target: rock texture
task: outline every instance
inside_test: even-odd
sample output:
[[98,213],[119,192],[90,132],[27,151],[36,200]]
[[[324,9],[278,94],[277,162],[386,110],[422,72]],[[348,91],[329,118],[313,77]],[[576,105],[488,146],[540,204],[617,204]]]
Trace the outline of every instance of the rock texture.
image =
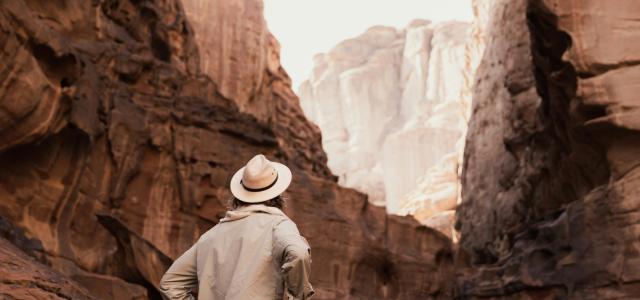
[[0,298],[5,299],[22,299],[26,300],[55,299],[93,299],[88,291],[75,282],[39,263],[21,251],[8,241],[0,237]]
[[[168,264],[223,215],[229,194],[227,184],[230,174],[258,151],[290,165],[295,175],[287,211],[313,246],[313,279],[318,299],[632,299],[640,297],[639,259],[640,129],[637,95],[640,3],[622,0],[613,5],[599,1],[530,0],[475,2],[478,12],[491,7],[492,17],[473,26],[473,37],[487,37],[486,49],[477,76],[472,116],[466,143],[462,201],[456,217],[461,236],[458,250],[447,237],[408,218],[387,215],[385,209],[373,207],[362,193],[338,186],[326,163],[318,128],[306,120],[279,61],[278,42],[268,33],[261,15],[262,4],[259,0],[171,1],[14,1],[0,2],[0,179],[0,295],[6,298],[140,299],[158,298],[157,281]],[[315,70],[325,84],[343,86],[340,93],[384,95],[384,85],[429,68],[397,73],[381,67],[389,60],[422,67],[423,51],[406,56],[407,40],[394,30],[376,27],[361,40],[348,41],[326,58],[340,63]],[[445,169],[431,169],[425,178],[429,188],[446,191],[458,158],[448,155],[441,160]],[[436,38],[438,28],[416,21],[405,34],[415,31],[416,41]],[[431,108],[413,103],[409,110],[459,111],[456,101],[445,101]],[[410,134],[413,124],[452,124],[429,117],[407,120],[400,133]],[[434,211],[429,221],[436,228],[452,217],[451,210]],[[380,97],[374,103],[348,102],[349,106],[336,105],[336,110],[384,106]],[[358,78],[378,69],[375,85],[358,87]],[[373,51],[366,61],[352,61],[351,52]],[[349,131],[337,131],[326,138],[338,142]],[[336,79],[331,72],[361,64]],[[404,86],[419,92],[423,85],[417,83]],[[441,134],[436,130],[413,137]],[[469,45],[462,43],[460,51],[468,53]],[[386,91],[392,96],[403,97],[404,93]],[[404,110],[389,105],[399,116]],[[353,131],[354,137],[364,138],[361,131]]]
[[[328,165],[339,177],[340,183],[368,194],[371,202],[378,205],[385,205],[389,213],[420,215],[422,221],[431,216],[426,211],[438,206],[448,210],[456,208],[459,193],[458,167],[450,168],[448,154],[458,163],[462,150],[467,117],[470,106],[470,86],[474,63],[469,61],[470,50],[465,47],[471,33],[469,23],[449,22],[434,25],[427,21],[416,20],[403,30],[386,27],[373,27],[360,36],[342,42],[329,52],[316,56],[314,69],[310,79],[300,86],[301,102],[307,116],[319,126],[323,133],[323,146],[329,157]],[[443,183],[432,190],[423,189],[435,180]],[[428,177],[433,173],[444,174],[436,179]]]
[[[12,242],[50,267],[83,284],[97,299],[158,298],[157,282],[169,263],[222,217],[230,195],[227,186],[230,175],[256,152],[290,165],[295,175],[287,211],[313,246],[314,265],[312,279],[319,299],[403,299],[450,298],[452,249],[448,238],[410,219],[388,216],[383,209],[370,206],[363,194],[338,186],[326,165],[319,129],[306,120],[291,88],[289,78],[279,63],[279,44],[267,31],[262,15],[261,0],[114,1],[0,1],[0,59],[3,63],[0,73],[0,214]],[[31,276],[27,269],[15,276]],[[11,246],[0,244],[3,252]]]
[[510,1],[499,0],[494,3],[492,17],[487,27],[490,39],[477,75],[472,117],[468,132],[463,177],[462,204],[458,211],[457,224],[461,232],[461,248],[469,253],[474,271],[458,278],[456,294],[459,298],[532,299],[635,299],[640,297],[638,209],[640,204],[640,112],[637,100],[640,44],[639,18],[640,3],[631,0],[611,2],[593,1],[527,0]]

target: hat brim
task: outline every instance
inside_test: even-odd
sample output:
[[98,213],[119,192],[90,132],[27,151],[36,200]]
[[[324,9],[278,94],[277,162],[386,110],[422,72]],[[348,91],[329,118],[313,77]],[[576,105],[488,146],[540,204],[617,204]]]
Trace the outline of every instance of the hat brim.
[[242,168],[235,173],[231,179],[230,186],[231,193],[238,199],[244,202],[251,203],[258,203],[270,200],[283,193],[289,186],[292,180],[292,174],[289,168],[282,164],[275,162],[270,162],[276,170],[278,174],[276,182],[273,186],[266,190],[258,192],[252,192],[245,189],[241,183],[242,177],[245,167]]

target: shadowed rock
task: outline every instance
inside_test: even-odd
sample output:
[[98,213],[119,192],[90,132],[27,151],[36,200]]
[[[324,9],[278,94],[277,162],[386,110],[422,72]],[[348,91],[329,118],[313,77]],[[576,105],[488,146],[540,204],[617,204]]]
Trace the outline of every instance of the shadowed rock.
[[37,262],[4,239],[0,238],[0,297],[3,299],[64,299],[93,299],[87,290],[82,287],[76,282],[67,278],[63,275]]
[[459,298],[508,299],[634,299],[640,297],[638,240],[640,180],[640,131],[638,109],[637,94],[637,59],[640,48],[638,32],[640,5],[634,0],[616,2],[535,0],[505,1],[494,1],[492,17],[487,29],[493,38],[489,43],[479,70],[474,96],[474,109],[467,138],[463,176],[463,201],[458,213],[458,227],[461,231],[461,248],[469,253],[473,263],[472,273],[458,278],[456,294]]

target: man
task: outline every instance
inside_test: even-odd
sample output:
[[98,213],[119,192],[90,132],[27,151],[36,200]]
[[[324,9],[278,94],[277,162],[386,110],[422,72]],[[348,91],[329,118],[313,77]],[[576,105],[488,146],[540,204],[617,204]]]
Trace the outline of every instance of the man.
[[195,299],[191,292],[197,285],[198,300],[239,300],[282,299],[285,293],[289,299],[309,299],[314,293],[309,280],[311,258],[309,245],[299,232],[296,226],[282,211],[283,201],[281,194],[288,188],[292,178],[291,171],[285,165],[270,161],[263,155],[257,155],[250,160],[247,165],[236,172],[232,178],[230,188],[233,195],[232,208],[218,224],[202,235],[196,243],[173,263],[161,279],[161,291],[167,299]]

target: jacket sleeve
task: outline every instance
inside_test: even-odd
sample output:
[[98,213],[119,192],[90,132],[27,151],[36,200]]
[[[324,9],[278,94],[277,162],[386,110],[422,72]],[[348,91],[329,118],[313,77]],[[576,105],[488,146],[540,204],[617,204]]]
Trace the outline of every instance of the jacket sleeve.
[[281,273],[290,299],[310,299],[314,292],[309,280],[310,275],[311,259],[310,247],[305,239],[300,234],[296,226],[292,221],[287,219],[281,222],[275,226],[274,231],[273,253],[276,259],[281,265]]
[[176,300],[195,300],[190,290],[198,284],[196,257],[196,245],[194,245],[178,258],[174,262],[163,276],[160,282],[160,289],[165,299]]

